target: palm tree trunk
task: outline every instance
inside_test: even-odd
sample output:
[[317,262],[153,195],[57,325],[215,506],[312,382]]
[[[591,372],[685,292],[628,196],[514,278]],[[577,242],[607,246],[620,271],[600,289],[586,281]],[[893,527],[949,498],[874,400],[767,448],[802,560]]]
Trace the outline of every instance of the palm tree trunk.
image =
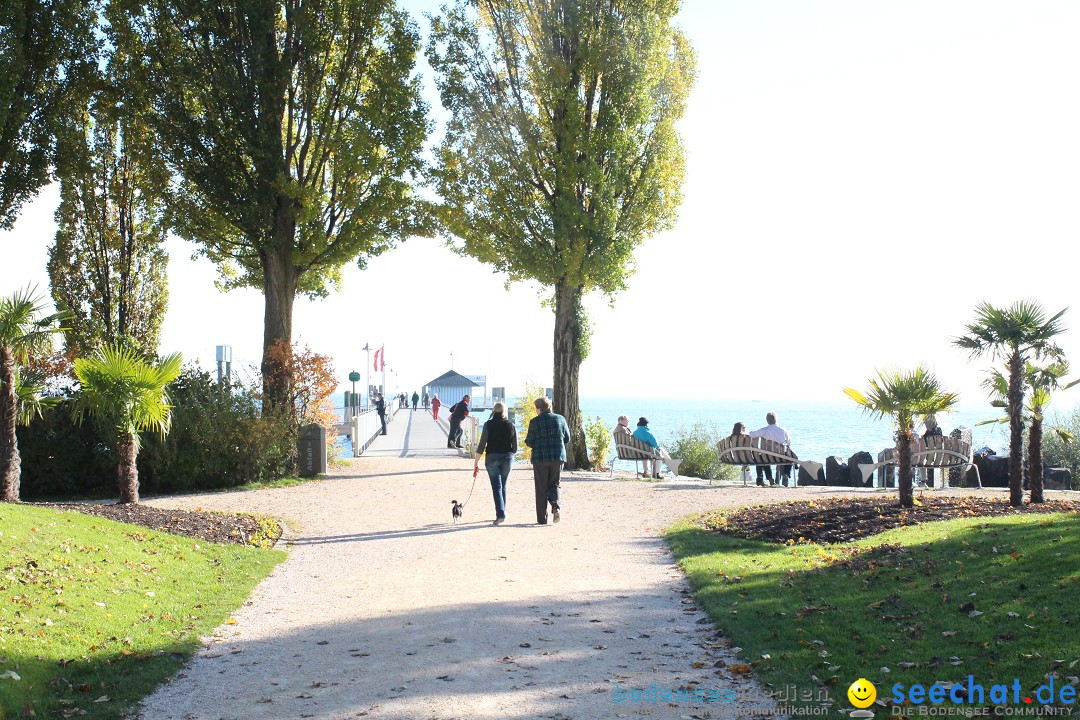
[[1030,493],[1030,503],[1044,503],[1043,461],[1042,454],[1042,419],[1033,413],[1029,435]]
[[121,503],[139,503],[139,488],[138,473],[136,464],[138,449],[137,436],[129,435],[120,442],[118,448],[118,483]]
[[898,482],[900,506],[909,508],[914,506],[913,483],[911,460],[911,450],[912,434],[910,430],[903,429],[898,433],[897,442],[898,467],[899,477]]
[[1023,375],[1024,361],[1019,351],[1014,349],[1008,363],[1009,376],[1008,391],[1008,400],[1010,415],[1010,460],[1009,464],[1010,504],[1015,507],[1021,506],[1023,501],[1023,485],[1022,481],[1023,465],[1022,449],[1023,443]]
[[582,288],[558,283],[555,287],[555,315],[553,389],[553,411],[565,417],[570,431],[571,441],[568,449],[567,468],[589,469],[588,451],[585,439],[579,400],[579,370],[584,357],[583,347],[587,341],[587,326],[582,305]]
[[19,502],[20,497],[21,458],[18,449],[16,431],[17,407],[17,397],[15,385],[15,365],[14,356],[10,348],[0,345],[0,483],[2,483],[0,500],[7,502]]

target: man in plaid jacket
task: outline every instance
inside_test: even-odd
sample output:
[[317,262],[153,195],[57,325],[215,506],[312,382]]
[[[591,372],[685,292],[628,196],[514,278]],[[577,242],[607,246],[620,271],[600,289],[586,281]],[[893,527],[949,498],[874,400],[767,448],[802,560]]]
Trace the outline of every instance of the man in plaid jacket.
[[567,423],[563,417],[552,412],[550,401],[544,396],[533,401],[539,415],[530,421],[525,443],[532,451],[537,519],[538,524],[547,524],[549,502],[551,507],[553,523],[558,523],[560,519],[559,491],[561,471],[566,460],[565,446],[571,441]]

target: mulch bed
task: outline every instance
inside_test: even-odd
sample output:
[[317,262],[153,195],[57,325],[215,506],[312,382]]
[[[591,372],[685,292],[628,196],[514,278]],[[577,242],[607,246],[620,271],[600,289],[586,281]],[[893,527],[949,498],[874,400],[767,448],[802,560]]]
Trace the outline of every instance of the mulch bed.
[[827,543],[848,542],[896,528],[926,522],[969,517],[1010,515],[1020,513],[1043,513],[1080,512],[1080,502],[1055,500],[1013,508],[1005,499],[978,497],[946,498],[920,498],[914,508],[900,508],[895,497],[876,497],[872,498],[834,498],[759,505],[706,515],[702,520],[707,529],[735,536],[786,544],[797,543]]
[[281,527],[276,523],[254,515],[206,511],[167,510],[140,504],[42,503],[32,503],[36,506],[75,511],[116,521],[138,525],[163,532],[218,543],[253,544],[272,545],[281,535]]

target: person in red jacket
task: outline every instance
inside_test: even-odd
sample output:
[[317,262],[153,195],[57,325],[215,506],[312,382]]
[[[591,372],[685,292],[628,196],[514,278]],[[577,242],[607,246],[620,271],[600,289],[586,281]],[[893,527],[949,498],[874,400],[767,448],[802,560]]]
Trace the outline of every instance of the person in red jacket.
[[439,410],[441,406],[441,402],[439,399],[437,394],[434,394],[431,401],[431,406],[433,414],[434,419],[437,420],[438,418]]

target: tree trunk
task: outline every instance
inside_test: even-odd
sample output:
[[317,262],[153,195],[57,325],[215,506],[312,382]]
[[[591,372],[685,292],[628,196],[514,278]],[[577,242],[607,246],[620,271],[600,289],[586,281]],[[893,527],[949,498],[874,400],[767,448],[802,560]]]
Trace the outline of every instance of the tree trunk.
[[1023,467],[1022,447],[1023,443],[1023,372],[1024,362],[1018,350],[1014,350],[1008,362],[1009,377],[1008,392],[1008,401],[1010,413],[1010,456],[1009,467],[1010,489],[1010,504],[1018,508],[1023,503],[1023,485],[1022,481]]
[[1043,460],[1042,453],[1042,420],[1038,417],[1033,417],[1029,431],[1030,497],[1030,503],[1044,503],[1044,496]]
[[20,502],[21,457],[18,449],[16,431],[17,409],[17,397],[15,385],[15,358],[10,348],[0,345],[0,479],[2,496],[0,500],[7,502]]
[[298,283],[298,275],[291,256],[291,243],[282,249],[263,252],[262,257],[264,276],[264,343],[261,369],[263,382],[264,408],[282,410],[294,414],[291,401],[292,379],[290,373],[277,362],[269,351],[279,339],[291,350],[292,320],[292,311]]
[[586,339],[584,335],[586,331],[582,301],[582,287],[571,287],[560,283],[555,286],[555,316],[553,386],[553,411],[564,416],[569,426],[571,441],[568,448],[567,465],[568,469],[589,469],[589,461],[579,402],[579,372],[583,357],[583,343]]
[[136,462],[138,450],[137,436],[130,435],[121,440],[117,449],[118,453],[118,484],[121,503],[139,503],[139,486],[137,466]]
[[898,483],[900,506],[909,508],[914,506],[913,483],[911,460],[911,452],[912,432],[908,430],[900,430],[897,439]]

